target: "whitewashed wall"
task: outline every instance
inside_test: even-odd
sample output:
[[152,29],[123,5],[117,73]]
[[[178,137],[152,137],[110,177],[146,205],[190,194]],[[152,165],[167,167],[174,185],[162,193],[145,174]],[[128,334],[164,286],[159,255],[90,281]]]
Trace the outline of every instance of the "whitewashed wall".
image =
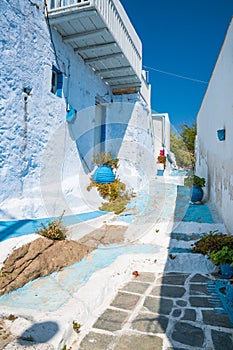
[[[168,153],[170,156],[170,121],[169,116],[166,112],[162,114],[152,114],[153,128],[154,145],[156,161],[160,154],[160,150],[164,149],[165,157]],[[167,160],[166,169],[168,173],[170,170],[170,164]],[[157,168],[161,166],[157,164]]]
[[114,103],[110,105],[107,117],[108,126],[106,143],[107,151],[109,151],[114,155],[118,155],[121,165],[118,173],[121,179],[130,187],[137,191],[144,186],[146,186],[150,180],[155,174],[156,168],[156,161],[154,151],[151,114],[150,109],[139,95],[127,95],[123,96],[119,96]]
[[[207,90],[197,117],[197,129],[196,158],[196,172],[207,179],[206,194],[216,207],[223,218],[229,232],[233,233],[233,137],[233,44],[233,22],[232,20],[220,53],[214,70]],[[217,135],[217,130],[225,128],[227,138],[223,141],[219,141]]]
[[[43,0],[37,0],[38,8],[32,2],[23,0],[2,0],[0,4],[0,30],[1,34],[0,49],[0,85],[1,141],[0,145],[1,157],[0,219],[13,218],[36,217],[60,215],[65,208],[66,213],[96,209],[98,205],[98,199],[88,197],[84,186],[89,178],[78,151],[77,140],[81,133],[86,135],[82,140],[87,151],[85,156],[89,157],[88,161],[90,166],[91,157],[88,151],[92,152],[93,144],[93,128],[95,124],[95,100],[96,96],[102,97],[106,107],[106,116],[108,123],[111,119],[113,106],[115,101],[108,86],[104,84],[74,51],[70,46],[64,44],[59,34],[52,30],[52,40],[44,17]],[[137,129],[146,126],[146,133],[135,132],[138,141],[151,147],[152,143],[150,129],[150,111],[136,94],[131,100],[130,115],[126,107],[121,103],[120,115],[127,122],[133,121]],[[50,92],[51,86],[51,72],[52,64],[56,64],[56,56],[60,68],[65,76],[63,97],[59,98]],[[66,108],[65,97],[68,97],[69,102],[78,112],[75,121],[69,125],[66,121]],[[23,90],[24,86],[31,86],[33,95],[28,97],[28,115],[26,125],[24,120],[25,116]],[[125,132],[116,149],[122,154],[121,142],[128,137]],[[139,168],[140,156],[133,167]],[[108,129],[110,139],[113,126]],[[67,91],[69,81],[69,95]],[[125,101],[129,102],[126,96]],[[118,96],[116,101],[118,105]]]

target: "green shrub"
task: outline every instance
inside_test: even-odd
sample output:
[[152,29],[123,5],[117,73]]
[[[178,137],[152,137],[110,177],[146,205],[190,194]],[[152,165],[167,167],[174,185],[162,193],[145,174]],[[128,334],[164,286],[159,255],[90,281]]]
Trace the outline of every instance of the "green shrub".
[[94,156],[93,160],[93,164],[96,164],[97,166],[104,165],[110,166],[112,170],[115,169],[117,169],[119,166],[119,159],[117,158],[112,158],[112,156],[111,152],[107,153],[105,152],[101,152],[103,153],[98,153]]
[[100,194],[104,199],[108,199],[108,202],[102,203],[101,207],[98,209],[105,211],[114,212],[115,214],[119,214],[125,210],[126,206],[130,200],[135,194],[132,192],[126,191],[126,185],[117,178],[116,178],[113,183],[107,184],[96,184],[96,186]]
[[201,178],[198,176],[193,174],[189,174],[184,180],[184,185],[190,188],[194,186],[203,187],[205,187],[205,178]]
[[91,179],[89,186],[87,188],[88,191],[92,189],[94,187],[96,187],[99,193],[104,199],[108,200],[108,202],[102,203],[101,207],[98,208],[103,211],[114,212],[115,214],[119,214],[124,211],[131,198],[135,197],[137,195],[132,191],[127,191],[126,189],[126,185],[122,182],[121,182],[119,178],[116,178],[113,183],[105,184],[99,184],[95,182]]
[[193,247],[192,252],[194,253],[198,253],[209,256],[210,257],[211,252],[215,251],[220,251],[224,246],[228,246],[229,249],[233,249],[233,236],[229,234],[222,234],[221,232],[217,231],[211,231],[208,233],[204,233],[202,237],[197,241],[193,244]]
[[233,267],[233,249],[231,249],[227,246],[223,246],[221,250],[216,251],[212,251],[210,254],[210,259],[212,260],[213,264],[217,265],[222,264],[231,264]]
[[73,321],[73,328],[75,332],[79,333],[81,326],[81,324],[76,321]]
[[110,202],[102,203],[101,207],[98,209],[109,212],[113,212],[117,215],[121,213],[125,210],[127,203],[128,205],[129,200],[125,198],[119,197],[121,198],[118,198],[114,201]]
[[[103,203],[99,209],[104,211],[115,212],[115,214],[118,214],[125,210],[127,204],[133,196],[134,198],[136,194],[132,191],[127,191],[126,186],[119,178],[115,178],[114,182],[105,184],[100,184],[90,179],[90,183],[87,187],[88,192],[94,187],[96,187],[98,191],[102,198],[108,201],[108,202]],[[112,154],[103,152],[104,153],[99,153],[93,158],[93,163],[97,165],[105,165],[110,166],[112,170],[117,169],[119,165],[119,158],[112,158]]]
[[67,230],[62,223],[64,212],[59,218],[50,222],[49,222],[47,226],[42,223],[42,229],[41,229],[35,232],[38,234],[40,234],[40,235],[53,240],[65,240],[66,238]]

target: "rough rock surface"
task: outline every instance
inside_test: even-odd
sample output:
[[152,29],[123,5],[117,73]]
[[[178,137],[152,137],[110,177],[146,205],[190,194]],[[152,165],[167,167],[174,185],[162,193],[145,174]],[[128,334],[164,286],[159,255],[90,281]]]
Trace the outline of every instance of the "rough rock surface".
[[42,276],[45,276],[64,267],[69,266],[80,260],[93,249],[93,248],[80,244],[75,241],[55,241],[45,238],[38,238],[38,239],[27,244],[15,250],[5,261],[0,274],[0,295],[4,294],[19,288],[26,284],[28,282]]
[[11,341],[12,341],[13,337],[11,334],[9,329],[5,321],[5,320],[0,319],[0,349],[4,349],[5,346]]
[[63,268],[71,265],[81,260],[89,253],[98,247],[99,244],[119,243],[123,241],[126,228],[125,226],[104,225],[99,229],[95,230],[89,234],[85,236],[78,242],[71,240],[56,241],[43,237],[37,239],[13,251],[11,255],[6,259],[0,272],[0,295],[6,294],[23,286],[30,281],[40,277],[48,275]]
[[82,238],[78,242],[87,246],[97,248],[99,244],[103,244],[104,245],[118,243],[124,242],[124,236],[126,229],[127,231],[128,226],[112,225],[108,225],[106,224],[101,227],[86,235]]

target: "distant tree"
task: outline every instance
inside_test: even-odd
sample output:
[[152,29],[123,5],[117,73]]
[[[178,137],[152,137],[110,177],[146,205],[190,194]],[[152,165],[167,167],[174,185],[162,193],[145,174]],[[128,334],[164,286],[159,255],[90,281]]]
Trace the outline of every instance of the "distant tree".
[[175,155],[177,166],[184,169],[193,169],[194,167],[194,154],[195,146],[196,128],[196,124],[194,123],[190,126],[184,124],[180,127],[181,131],[179,135],[175,135],[175,133],[171,132],[170,147],[171,150]]
[[191,155],[194,156],[195,146],[195,140],[197,132],[196,127],[196,123],[194,123],[190,126],[188,126],[185,122],[184,124],[180,126],[181,131],[180,134],[182,140],[186,146]]

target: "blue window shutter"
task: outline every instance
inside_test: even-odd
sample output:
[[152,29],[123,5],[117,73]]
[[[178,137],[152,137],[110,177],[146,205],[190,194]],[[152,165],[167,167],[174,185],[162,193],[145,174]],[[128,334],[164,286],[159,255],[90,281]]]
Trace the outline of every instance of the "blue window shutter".
[[63,79],[63,75],[60,71],[57,75],[57,90],[56,94],[58,97],[62,97],[62,91]]
[[57,89],[62,89],[63,79],[63,75],[60,71],[58,74],[57,81]]

